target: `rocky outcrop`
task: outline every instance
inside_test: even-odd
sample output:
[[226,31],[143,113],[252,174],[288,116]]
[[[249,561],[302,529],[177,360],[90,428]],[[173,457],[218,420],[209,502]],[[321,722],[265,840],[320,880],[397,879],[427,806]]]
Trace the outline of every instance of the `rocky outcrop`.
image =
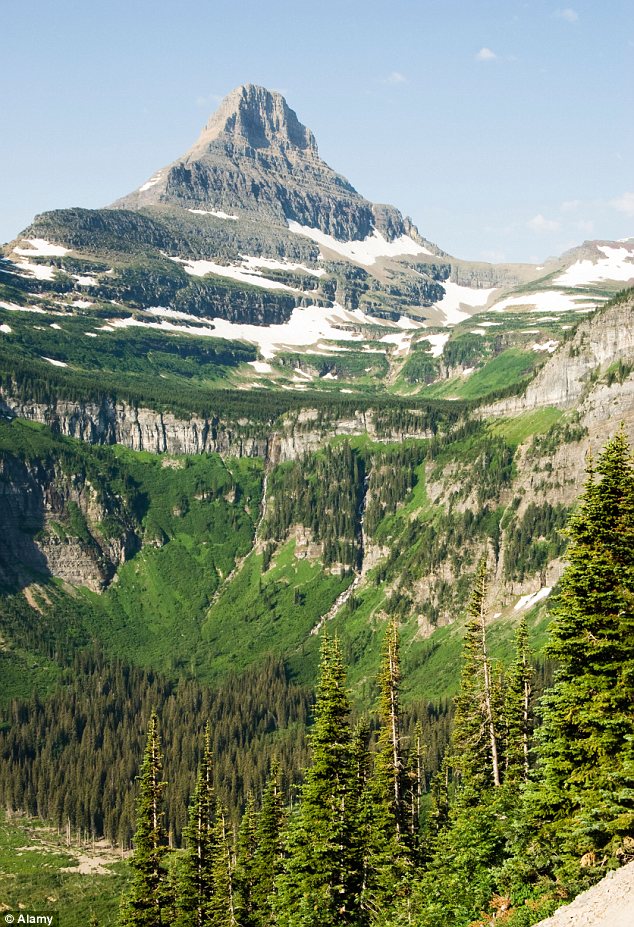
[[[132,523],[116,498],[97,493],[85,477],[64,472],[59,462],[25,462],[9,455],[1,455],[0,464],[0,582],[8,587],[29,585],[34,576],[55,576],[72,584],[99,591],[110,581],[116,570],[141,545]],[[106,537],[101,526],[105,519],[115,513],[121,531],[114,537]]]
[[608,872],[602,880],[590,889],[577,896],[573,902],[560,908],[549,918],[539,923],[536,927],[631,927],[634,902],[634,861],[617,870]]
[[[566,409],[582,404],[588,414],[593,408],[595,417],[604,415],[606,411],[615,412],[614,403],[624,410],[632,408],[634,396],[634,380],[627,375],[634,367],[634,328],[632,321],[634,310],[634,299],[601,310],[579,326],[570,340],[564,343],[541,369],[522,395],[505,399],[482,409],[483,416],[515,414],[541,407],[550,406]],[[621,363],[621,381],[614,390],[614,381],[604,380],[611,366]]]
[[259,457],[273,464],[296,459],[320,447],[337,435],[350,436],[367,434],[375,441],[398,441],[404,438],[428,438],[433,435],[426,426],[414,424],[406,430],[387,429],[380,423],[380,413],[374,410],[357,411],[344,418],[333,420],[320,420],[317,410],[306,409],[298,415],[282,417],[275,426],[255,425],[245,422],[224,422],[218,419],[195,416],[180,418],[169,412],[160,412],[106,399],[99,403],[58,400],[49,405],[20,399],[5,388],[0,388],[0,414],[10,417],[17,417],[47,425],[56,434],[74,438],[93,444],[120,444],[133,450],[155,453],[184,454],[217,453],[225,458]]

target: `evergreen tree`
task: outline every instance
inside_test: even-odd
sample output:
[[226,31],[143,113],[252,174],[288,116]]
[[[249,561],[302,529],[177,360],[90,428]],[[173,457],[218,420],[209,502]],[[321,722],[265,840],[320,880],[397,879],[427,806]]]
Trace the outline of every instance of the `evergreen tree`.
[[488,657],[486,635],[486,563],[483,559],[478,567],[468,609],[469,619],[466,628],[463,649],[463,661],[459,691],[454,701],[455,715],[449,754],[452,767],[457,777],[460,790],[473,793],[474,798],[491,783],[497,787],[500,783],[498,720],[495,716],[495,698],[491,664]]
[[411,837],[408,821],[406,794],[406,772],[402,757],[399,693],[401,675],[397,620],[393,619],[388,626],[385,637],[382,662],[379,677],[379,734],[373,772],[368,783],[368,803],[369,817],[366,885],[363,898],[364,907],[371,911],[383,910],[394,900],[397,893],[404,888],[403,881],[411,866]]
[[167,885],[166,858],[168,851],[168,840],[164,823],[163,796],[166,783],[163,779],[163,761],[156,713],[152,712],[148,727],[146,746],[139,776],[139,797],[137,803],[137,822],[133,843],[134,851],[131,861],[132,873],[132,883],[128,894],[124,899],[121,916],[122,927],[161,927],[172,922],[172,909]]
[[430,858],[422,877],[414,886],[408,908],[402,907],[401,920],[405,923],[414,922],[419,927],[452,927],[471,921],[486,907],[495,887],[495,869],[503,862],[509,821],[509,811],[506,790],[501,788],[501,751],[499,712],[500,692],[489,662],[486,637],[486,563],[482,561],[477,570],[468,609],[469,618],[465,633],[460,687],[454,701],[455,709],[454,723],[445,763],[432,787],[432,824],[436,832],[432,837]]
[[256,848],[253,863],[253,884],[251,889],[255,922],[260,927],[270,927],[273,923],[273,894],[275,890],[275,879],[281,871],[284,856],[283,832],[285,824],[285,815],[283,795],[279,782],[279,769],[276,763],[272,767],[270,778],[263,796],[261,809],[258,815],[255,839]]
[[277,879],[274,903],[276,922],[280,927],[339,927],[362,924],[363,920],[360,904],[363,874],[363,859],[359,822],[358,765],[354,755],[349,703],[345,685],[345,675],[338,642],[324,637],[316,702],[314,725],[310,735],[312,763],[306,772],[298,807],[290,821],[286,838],[286,856],[282,873]]
[[505,783],[514,785],[528,781],[530,740],[532,729],[532,699],[533,673],[530,662],[526,616],[523,616],[518,627],[516,638],[516,656],[508,674],[504,696],[504,705],[503,710],[505,725]]
[[[538,781],[528,796],[529,827],[538,829],[539,839],[531,842],[529,851],[537,871],[552,872],[575,887],[593,877],[597,866],[620,859],[634,834],[634,782],[632,758],[634,731],[634,465],[625,435],[621,433],[608,443],[588,479],[578,509],[569,524],[568,564],[561,581],[561,590],[554,612],[549,650],[559,663],[554,685],[542,702],[543,723],[539,732]],[[580,860],[587,877],[582,879]]]
[[215,797],[213,785],[213,771],[209,724],[206,725],[203,748],[195,789],[189,812],[189,822],[184,832],[186,848],[179,875],[178,896],[179,922],[184,927],[206,927],[211,923],[209,906],[213,892],[213,882],[212,865],[215,847],[214,838],[214,823]]
[[214,850],[211,862],[212,878],[213,883],[212,894],[208,904],[210,918],[209,923],[211,927],[237,927],[234,876],[235,869],[233,847],[225,812],[221,805],[217,804],[215,815],[214,840]]
[[256,911],[256,901],[255,897],[256,875],[255,863],[257,852],[257,839],[258,823],[253,796],[249,794],[244,812],[241,821],[236,846],[236,855],[234,879],[236,920],[240,927],[255,927],[259,922]]

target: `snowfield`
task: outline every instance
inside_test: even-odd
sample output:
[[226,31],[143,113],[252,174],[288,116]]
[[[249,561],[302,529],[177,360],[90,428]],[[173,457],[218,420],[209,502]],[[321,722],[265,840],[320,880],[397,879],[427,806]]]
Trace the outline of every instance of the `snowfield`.
[[[165,331],[180,332],[192,335],[214,337],[229,340],[243,341],[256,345],[265,359],[270,360],[280,351],[286,348],[314,345],[321,340],[363,342],[363,334],[337,326],[354,324],[367,323],[367,319],[360,310],[349,311],[336,304],[332,309],[314,306],[294,309],[288,321],[277,325],[263,326],[230,322],[219,318],[205,319],[195,319],[196,324],[181,325],[168,321],[169,317],[181,317],[185,314],[159,308],[152,310],[154,314],[168,317],[156,322],[145,322],[136,318],[113,319],[104,330],[134,326],[155,328]],[[194,321],[193,316],[185,316],[189,321]]]
[[443,281],[442,285],[445,290],[444,298],[433,305],[444,314],[446,324],[454,325],[470,317],[473,313],[460,308],[464,306],[472,309],[484,307],[497,288],[481,289],[464,286],[448,281]]
[[290,232],[305,236],[321,246],[337,253],[357,263],[367,266],[371,266],[380,258],[423,254],[432,255],[432,252],[417,243],[409,236],[403,235],[389,243],[376,229],[365,240],[341,241],[317,229],[300,225],[297,221],[289,220],[288,225]]
[[39,280],[52,281],[54,278],[54,274],[57,268],[53,266],[49,265],[36,264],[28,261],[23,261],[21,262],[16,262],[15,266],[21,270],[25,271],[34,277]]
[[634,279],[634,253],[631,249],[606,246],[596,246],[606,256],[596,261],[586,260],[578,261],[572,265],[562,274],[556,278],[554,282],[559,285],[570,286],[577,286],[605,280],[610,280],[626,282]]
[[431,357],[439,357],[442,355],[444,347],[450,337],[449,333],[439,333],[435,334],[425,335],[425,340],[431,344]]
[[538,602],[547,597],[551,591],[551,587],[543,587],[535,593],[522,596],[518,601],[514,607],[514,611],[518,611],[530,608]]
[[32,306],[21,306],[16,304],[0,301],[0,307],[9,311],[27,312],[41,314],[47,314],[46,311],[38,307]]
[[254,286],[271,290],[275,289],[294,293],[298,291],[282,282],[265,278],[256,270],[250,271],[241,266],[233,265],[224,265],[208,260],[198,260],[194,259],[188,260],[170,256],[171,261],[184,265],[185,272],[194,276],[204,276],[208,274],[212,274]]
[[152,187],[158,183],[161,179],[162,171],[160,171],[155,174],[145,183],[139,187],[139,192],[144,192]]
[[44,239],[36,238],[32,239],[22,239],[30,246],[27,248],[15,248],[15,252],[28,257],[41,256],[63,256],[69,253],[69,249],[62,246],[53,244]]
[[289,271],[300,270],[316,277],[320,277],[325,276],[326,270],[319,268],[311,268],[303,264],[260,257],[255,257],[244,255],[242,257],[242,266],[248,270],[264,268],[276,270],[276,269]]
[[211,215],[215,217],[227,220],[238,221],[239,217],[232,214],[228,214],[221,210],[211,210],[197,209],[191,208],[187,210],[191,213],[201,215]]
[[584,294],[577,295],[564,293],[559,291],[540,291],[505,298],[491,306],[491,312],[503,312],[507,309],[517,307],[526,307],[538,313],[547,312],[565,312],[569,311],[584,312],[593,311],[600,302],[604,301],[607,297],[597,295],[590,298]]

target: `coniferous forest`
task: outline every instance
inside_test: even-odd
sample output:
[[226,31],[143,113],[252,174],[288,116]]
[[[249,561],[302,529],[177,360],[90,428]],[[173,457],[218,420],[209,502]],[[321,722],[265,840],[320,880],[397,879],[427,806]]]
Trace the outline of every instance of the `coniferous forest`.
[[[254,777],[238,795],[216,775],[224,746],[214,737],[214,713],[208,705],[208,726],[201,732],[185,714],[150,712],[136,798],[130,883],[121,901],[120,924],[129,927],[175,924],[220,927],[334,927],[339,924],[360,927],[463,927],[498,923],[516,927],[532,924],[613,868],[634,858],[634,463],[623,433],[609,442],[589,472],[585,489],[568,524],[567,566],[554,601],[548,653],[555,663],[554,679],[540,698],[525,622],[518,622],[514,662],[502,670],[491,657],[488,638],[487,559],[480,562],[469,600],[460,685],[452,706],[453,722],[442,760],[430,769],[429,724],[414,723],[402,710],[398,617],[393,617],[385,630],[376,708],[367,718],[351,705],[342,650],[338,638],[323,635],[318,683],[303,776],[295,789],[284,772],[284,749],[261,778]],[[188,720],[198,743],[199,765],[181,841],[175,840],[166,812],[167,765]]]

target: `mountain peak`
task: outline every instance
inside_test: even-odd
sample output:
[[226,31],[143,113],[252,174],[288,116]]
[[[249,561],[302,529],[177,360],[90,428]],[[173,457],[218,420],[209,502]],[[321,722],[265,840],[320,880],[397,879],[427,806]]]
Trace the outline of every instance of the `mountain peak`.
[[282,150],[290,148],[317,155],[317,146],[312,132],[302,124],[281,93],[248,83],[237,87],[223,99],[218,108],[210,117],[198,140],[188,154],[193,158],[200,157],[216,143],[229,144],[239,149],[248,148],[256,150],[271,148]]
[[405,234],[419,235],[413,226],[393,207],[371,203],[359,194],[349,182],[320,158],[313,133],[303,125],[280,93],[247,82],[229,93],[209,119],[195,144],[180,158],[158,171],[136,190],[116,202],[114,206],[132,209],[153,206],[182,207],[191,211],[247,217],[282,227],[294,222],[342,241],[362,241],[376,231],[390,242]]

